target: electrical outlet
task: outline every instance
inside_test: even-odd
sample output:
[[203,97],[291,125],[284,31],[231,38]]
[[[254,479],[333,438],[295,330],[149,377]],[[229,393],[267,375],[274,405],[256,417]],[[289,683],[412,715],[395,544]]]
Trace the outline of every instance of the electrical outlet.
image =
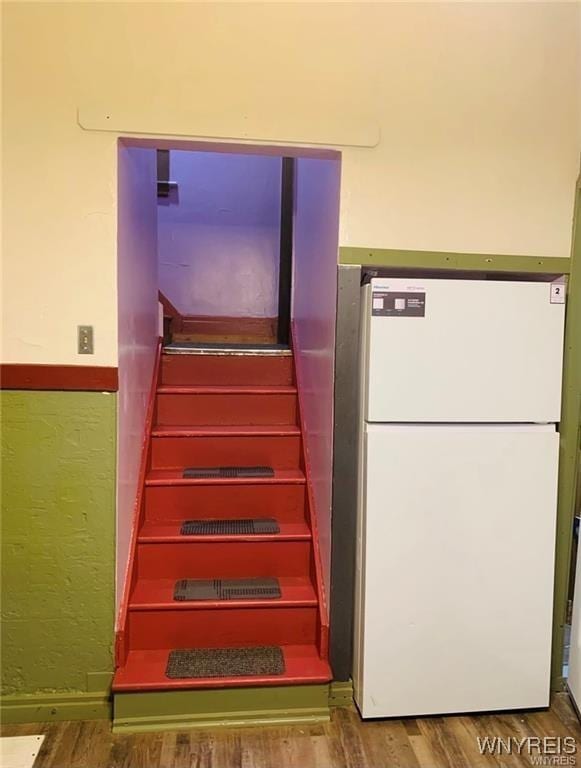
[[78,328],[78,354],[94,354],[93,330],[93,326],[85,325],[80,325]]

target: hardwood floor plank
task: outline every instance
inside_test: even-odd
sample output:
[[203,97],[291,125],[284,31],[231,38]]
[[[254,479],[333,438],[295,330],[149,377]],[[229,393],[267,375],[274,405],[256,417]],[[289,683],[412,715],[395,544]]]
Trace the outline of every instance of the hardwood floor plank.
[[283,760],[283,766],[285,758],[289,765],[305,766],[330,765],[330,754],[328,745],[324,736],[314,736],[306,734],[297,738],[285,739],[281,744],[281,757]]
[[324,725],[324,730],[330,758],[330,768],[341,768],[344,766],[343,747],[340,736],[340,730],[335,711],[331,710],[331,721]]
[[60,737],[48,763],[47,768],[60,768],[63,766],[70,766],[77,741],[82,731],[83,721],[58,723],[57,727],[60,733]]
[[465,743],[454,728],[454,723],[461,718],[455,717],[434,718],[433,726],[441,749],[447,759],[448,765],[453,766],[469,765],[473,766],[472,758],[476,744],[469,741]]
[[565,737],[569,736],[574,738],[579,742],[581,750],[581,725],[572,709],[573,719],[568,718],[564,719],[558,715],[557,709],[552,707],[551,710],[544,712],[535,712],[527,715],[527,721],[529,721],[538,736],[548,735]]
[[240,736],[240,732],[236,730],[225,730],[213,740],[212,747],[212,768],[222,768],[228,766],[232,766],[232,768],[242,768],[242,752]]
[[467,716],[450,718],[448,726],[455,735],[461,745],[462,750],[466,758],[466,765],[470,765],[473,768],[486,768],[496,763],[496,761],[480,754],[477,738],[482,735],[475,726],[471,717]]
[[416,718],[406,718],[401,721],[404,725],[407,734],[414,736],[421,736],[421,732],[419,728],[418,722]]
[[59,724],[52,723],[48,724],[38,724],[35,733],[44,735],[45,737],[38,754],[35,763],[34,768],[49,768],[52,762],[52,758],[60,742],[62,731]]
[[410,744],[420,768],[443,768],[442,763],[438,761],[436,757],[432,752],[428,739],[422,735],[411,735],[409,738]]
[[270,739],[265,736],[265,733],[260,730],[245,729],[241,734],[240,738],[241,744],[241,768],[266,768],[267,764],[266,760],[272,759],[271,750]]
[[130,736],[125,743],[125,748],[119,753],[122,761],[119,768],[157,768],[161,763],[160,757],[162,748],[163,738],[163,734],[140,734],[139,739],[132,743]]
[[2,727],[2,736],[13,736],[36,735],[41,735],[45,732],[43,723],[28,723],[26,724],[8,724]]
[[[108,723],[101,721],[87,721],[78,723],[80,726],[71,751],[67,768],[84,768],[93,761],[98,765],[106,763],[111,751],[113,743],[112,737]],[[55,762],[55,768],[59,765]]]
[[441,727],[443,718],[430,717],[417,720],[420,732],[425,741],[431,757],[432,763],[437,768],[450,768],[451,764],[446,749],[442,741]]
[[[502,739],[504,743],[508,743],[510,738],[518,739],[535,734],[522,728],[522,722],[510,720],[510,716],[501,713],[492,715],[473,716],[469,717],[473,724],[478,737],[492,739],[497,738]],[[497,765],[501,767],[508,766],[512,768],[530,768],[531,764],[525,755],[513,752],[508,756],[499,748],[492,754],[485,752],[484,756],[489,758],[491,765]]]
[[362,740],[360,734],[362,731],[362,725],[358,713],[348,708],[337,708],[333,713],[333,721],[337,724],[339,732],[339,737],[343,752],[343,765],[347,768],[377,768],[367,758]]
[[409,731],[401,720],[367,723],[362,729],[362,737],[371,766],[390,766],[390,768],[419,768],[420,764],[412,747],[410,737],[422,737],[417,725]]
[[567,693],[563,692],[552,695],[551,710],[562,723],[567,726],[574,735],[577,734],[577,737],[581,743],[581,726],[576,712]]
[[161,766],[166,766],[169,768],[173,765],[173,758],[175,753],[177,736],[176,732],[163,732],[159,764]]
[[[207,768],[208,764],[207,755],[207,744],[204,742],[198,744],[195,737],[200,734],[191,734],[187,731],[180,731],[176,733],[175,750],[174,748],[173,762],[169,764],[174,768],[188,768],[192,765],[196,765],[199,768]],[[194,739],[190,738],[194,735]]]
[[581,726],[566,694],[558,694],[547,711],[363,721],[354,707],[333,709],[330,723],[279,727],[198,729],[139,734],[112,734],[109,721],[22,724],[2,726],[2,736],[41,734],[46,736],[34,768],[531,768],[531,761],[527,752],[480,754],[477,738],[525,739],[529,737],[574,737],[581,748]]

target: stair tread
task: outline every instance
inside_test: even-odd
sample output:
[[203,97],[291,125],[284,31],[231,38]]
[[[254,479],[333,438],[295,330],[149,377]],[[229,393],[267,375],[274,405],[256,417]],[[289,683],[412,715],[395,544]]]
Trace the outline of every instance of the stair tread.
[[247,357],[260,359],[278,357],[292,357],[292,351],[288,348],[269,348],[263,344],[258,345],[246,344],[238,346],[225,344],[210,348],[209,344],[205,345],[201,344],[194,346],[177,346],[172,348],[165,346],[162,352],[162,357],[189,356],[214,357]]
[[305,484],[305,475],[300,469],[278,469],[274,467],[274,477],[248,478],[183,478],[183,469],[162,469],[150,470],[146,478],[146,486],[201,485],[262,484]]
[[281,597],[274,599],[265,599],[257,598],[215,601],[211,600],[185,601],[175,601],[173,597],[176,579],[138,579],[132,594],[129,606],[130,610],[174,609],[181,610],[209,609],[214,608],[220,609],[235,608],[271,607],[316,606],[317,600],[314,588],[309,579],[293,577],[277,577],[281,592]]
[[130,651],[125,664],[116,671],[112,687],[116,691],[129,691],[212,688],[321,683],[329,682],[332,676],[329,664],[319,656],[317,649],[314,645],[282,645],[285,663],[285,671],[283,675],[220,678],[170,679],[165,674],[169,652],[174,649],[139,650]]
[[199,425],[187,426],[155,426],[152,431],[152,437],[180,437],[223,436],[227,437],[234,436],[300,436],[300,427],[293,425],[226,425],[215,426]]
[[[180,530],[184,520],[169,520],[162,522],[158,521],[152,522],[146,521],[139,532],[138,541],[142,543],[154,543],[159,542],[168,543],[207,542],[205,543],[220,542],[247,541],[272,541],[295,540],[307,540],[311,538],[311,531],[305,522],[279,522],[280,532],[275,534],[253,534],[201,535],[181,535]],[[193,513],[191,519],[196,519]],[[209,519],[218,519],[214,517]]]
[[174,394],[178,395],[193,394],[253,394],[264,395],[287,394],[297,394],[297,389],[295,386],[273,385],[241,385],[237,386],[223,385],[217,385],[213,386],[207,385],[202,386],[186,385],[162,385],[157,388],[157,394]]

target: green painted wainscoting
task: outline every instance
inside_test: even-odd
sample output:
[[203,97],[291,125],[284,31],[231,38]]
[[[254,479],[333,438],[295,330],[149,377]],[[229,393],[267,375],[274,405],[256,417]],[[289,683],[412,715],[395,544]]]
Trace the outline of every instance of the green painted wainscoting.
[[2,716],[3,722],[27,722],[57,719],[93,719],[110,717],[109,691],[113,667],[115,540],[116,395],[112,393],[32,391],[3,391],[0,395],[2,414]]

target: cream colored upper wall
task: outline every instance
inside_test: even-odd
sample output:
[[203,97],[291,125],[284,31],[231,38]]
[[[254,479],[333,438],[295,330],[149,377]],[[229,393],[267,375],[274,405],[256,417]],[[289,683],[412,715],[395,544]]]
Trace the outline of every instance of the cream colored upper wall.
[[[581,145],[581,5],[552,3],[306,4],[4,3],[4,331],[4,361],[116,365],[116,132],[83,130],[77,123],[77,109],[120,112],[132,131],[163,116],[162,130],[170,132],[185,111],[220,130],[232,115],[248,114],[254,134],[263,127],[264,139],[280,138],[286,121],[302,136],[325,137],[325,126],[342,119],[342,133],[368,136],[378,127],[382,136],[376,148],[343,147],[343,162],[340,241],[342,245],[560,256],[569,254],[573,194]],[[76,325],[94,324],[97,353],[92,357],[76,355]]]

